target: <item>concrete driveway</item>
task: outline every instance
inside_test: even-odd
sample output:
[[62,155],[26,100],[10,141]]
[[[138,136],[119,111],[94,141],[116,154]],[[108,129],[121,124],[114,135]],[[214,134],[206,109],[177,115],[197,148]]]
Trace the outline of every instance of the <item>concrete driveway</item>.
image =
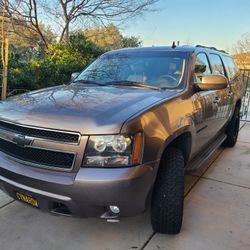
[[241,130],[238,143],[233,149],[219,149],[210,160],[206,162],[202,168],[194,174],[186,176],[186,193],[183,228],[180,234],[176,236],[170,236],[153,233],[150,224],[149,212],[136,217],[123,219],[119,223],[110,224],[98,219],[81,219],[62,217],[58,217],[42,212],[10,199],[0,191],[0,250],[97,250],[130,249],[135,250],[139,249],[152,250],[164,249],[169,250],[250,250],[250,124],[248,123]]

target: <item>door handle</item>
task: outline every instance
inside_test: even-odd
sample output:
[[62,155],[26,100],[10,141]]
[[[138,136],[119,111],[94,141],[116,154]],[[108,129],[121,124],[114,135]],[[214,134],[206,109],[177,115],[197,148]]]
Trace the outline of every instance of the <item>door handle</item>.
[[220,97],[215,97],[215,100],[214,98],[213,103],[218,104],[220,103],[221,99]]

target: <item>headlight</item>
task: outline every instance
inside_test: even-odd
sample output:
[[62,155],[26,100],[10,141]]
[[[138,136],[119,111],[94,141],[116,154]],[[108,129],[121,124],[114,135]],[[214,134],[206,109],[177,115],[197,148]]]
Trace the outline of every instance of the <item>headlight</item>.
[[122,167],[135,165],[140,163],[141,158],[142,140],[142,135],[143,134],[139,133],[134,136],[120,135],[114,135],[94,136],[90,136],[87,146],[82,166],[85,167]]

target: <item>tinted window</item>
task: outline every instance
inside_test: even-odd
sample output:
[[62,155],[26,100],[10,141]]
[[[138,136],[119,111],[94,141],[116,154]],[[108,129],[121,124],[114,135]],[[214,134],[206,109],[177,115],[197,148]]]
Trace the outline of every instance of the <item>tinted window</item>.
[[210,54],[209,57],[212,68],[213,75],[214,74],[218,74],[225,75],[225,74],[222,62],[220,56],[216,54]]
[[231,57],[227,56],[222,56],[222,58],[224,65],[226,69],[227,75],[230,80],[234,78],[236,75],[238,70],[236,65]]
[[196,62],[195,65],[195,74],[196,80],[197,82],[201,82],[203,76],[211,74],[211,71],[209,63],[207,57],[205,53],[199,53],[197,56]]
[[181,52],[179,53],[167,52],[161,53],[163,52],[128,53],[114,53],[103,55],[96,60],[79,75],[75,80],[88,80],[97,82],[108,85],[110,84],[115,85],[120,85],[124,82],[141,83],[162,88],[174,88],[179,86],[182,81],[184,75],[186,60],[186,54]]

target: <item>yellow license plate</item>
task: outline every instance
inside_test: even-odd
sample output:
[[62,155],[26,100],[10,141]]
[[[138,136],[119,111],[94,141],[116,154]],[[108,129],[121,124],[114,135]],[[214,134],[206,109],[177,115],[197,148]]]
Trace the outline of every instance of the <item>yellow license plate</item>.
[[27,195],[17,192],[16,191],[16,196],[18,200],[22,201],[35,207],[39,207],[38,204],[37,200],[31,196]]

